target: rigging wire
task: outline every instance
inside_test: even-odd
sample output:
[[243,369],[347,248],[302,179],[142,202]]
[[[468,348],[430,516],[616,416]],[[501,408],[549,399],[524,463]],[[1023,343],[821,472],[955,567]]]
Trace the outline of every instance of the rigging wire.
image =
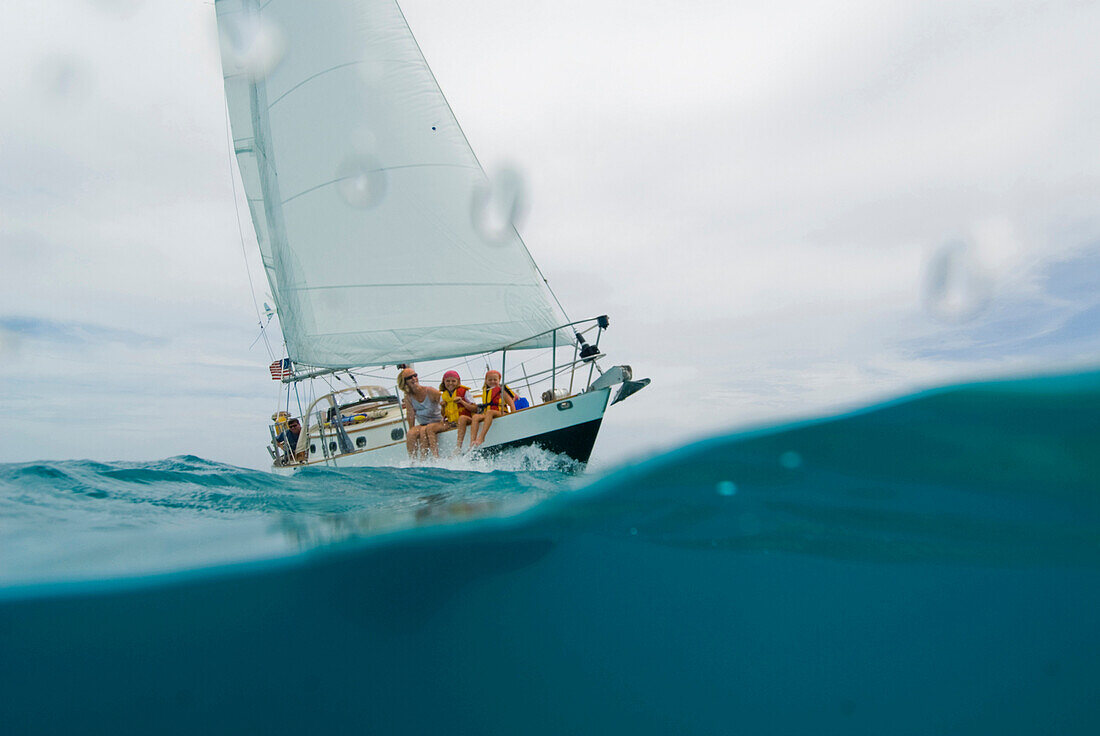
[[[363,393],[354,377],[348,369],[346,372],[352,384],[352,388],[354,388],[361,398],[365,399],[367,398]],[[339,377],[338,373],[334,371],[331,375],[334,379],[342,384],[345,382]]]
[[255,345],[259,337],[263,337],[268,354],[274,361],[275,357],[266,333],[266,325],[263,323],[247,258],[247,249],[243,232],[243,226],[240,215],[232,163],[235,155],[233,145],[231,127],[228,108],[228,99],[224,106],[227,138],[229,176],[233,195],[233,207],[237,222],[238,231],[246,273],[248,280],[252,299],[261,335],[253,342],[251,347]]

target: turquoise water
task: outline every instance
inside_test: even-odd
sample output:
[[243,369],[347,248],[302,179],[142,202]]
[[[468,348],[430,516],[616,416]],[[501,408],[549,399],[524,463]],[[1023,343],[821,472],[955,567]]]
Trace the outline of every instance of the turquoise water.
[[511,458],[508,470],[471,467],[318,471],[287,479],[185,457],[150,463],[43,462],[0,466],[0,729],[5,733],[441,733],[1094,734],[1100,723],[1100,373],[944,388],[844,416],[703,441],[593,480],[536,455]]

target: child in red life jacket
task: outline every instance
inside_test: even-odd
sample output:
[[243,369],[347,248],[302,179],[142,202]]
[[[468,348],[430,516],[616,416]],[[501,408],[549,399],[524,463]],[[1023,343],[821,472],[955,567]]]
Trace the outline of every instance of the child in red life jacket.
[[483,442],[493,419],[511,411],[515,411],[514,398],[515,394],[510,388],[501,385],[501,373],[495,370],[491,370],[486,373],[481,402],[483,412],[471,417],[471,450],[480,446]]
[[440,388],[443,419],[450,429],[457,426],[458,430],[455,453],[460,451],[464,440],[467,428],[471,424],[472,416],[477,410],[477,405],[467,400],[468,387],[461,385],[459,373],[453,370],[445,372]]

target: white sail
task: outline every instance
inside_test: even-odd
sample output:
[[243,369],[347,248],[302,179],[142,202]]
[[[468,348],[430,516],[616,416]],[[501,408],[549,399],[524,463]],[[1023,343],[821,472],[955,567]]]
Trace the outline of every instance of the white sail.
[[[479,224],[478,204],[487,187],[486,177],[440,90],[394,0],[216,0],[218,23],[223,36],[223,68],[235,149],[260,247],[291,359],[300,364],[332,368],[443,358],[489,351],[553,328],[558,321],[539,273],[521,239],[510,224],[496,232]],[[550,335],[524,347],[549,346]]]

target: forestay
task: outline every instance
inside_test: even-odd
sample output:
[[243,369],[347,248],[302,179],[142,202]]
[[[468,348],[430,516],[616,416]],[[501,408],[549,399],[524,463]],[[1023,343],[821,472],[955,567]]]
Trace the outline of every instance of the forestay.
[[[488,351],[552,328],[558,322],[542,280],[523,242],[510,224],[496,231],[479,224],[479,207],[488,182],[394,0],[217,0],[224,75],[235,149],[257,236],[291,359],[299,364],[331,368],[442,358]],[[550,345],[550,334],[530,347]]]

